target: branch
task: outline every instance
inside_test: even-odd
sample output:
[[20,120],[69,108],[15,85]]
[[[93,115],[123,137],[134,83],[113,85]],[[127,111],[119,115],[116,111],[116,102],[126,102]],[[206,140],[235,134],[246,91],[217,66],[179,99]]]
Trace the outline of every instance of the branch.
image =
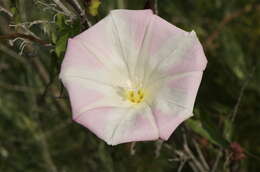
[[147,0],[144,6],[144,9],[151,9],[152,10],[154,14],[158,15],[158,0]]
[[135,150],[136,142],[132,142],[130,146],[130,155],[135,155],[136,149]]
[[182,161],[181,162],[178,168],[177,172],[181,172],[183,168],[188,160],[189,159],[185,159]]
[[193,162],[189,161],[188,164],[189,164],[193,171],[194,172],[199,172],[197,168],[196,167]]
[[209,167],[201,150],[198,144],[194,138],[193,140],[192,140],[198,153],[200,159],[202,163],[202,164],[207,171],[209,171]]
[[[32,63],[35,68],[38,72],[40,77],[43,81],[44,84],[48,84],[49,80],[50,82],[49,74],[47,70],[40,60],[38,58],[34,57],[33,59],[32,57]],[[12,57],[24,64],[25,67],[28,67],[28,63],[25,58],[19,55],[14,51],[1,44],[0,45],[0,50],[1,50],[7,54],[11,57]],[[70,111],[66,104],[63,100],[59,99],[54,99],[59,107],[66,113]],[[60,92],[58,88],[56,87],[51,87],[51,91],[54,97],[56,97],[60,95]],[[31,51],[33,51],[33,48],[31,47],[26,47]]]
[[62,10],[55,8],[58,6],[56,4],[46,3],[43,2],[39,0],[36,0],[36,4],[39,4],[44,6],[45,7],[41,9],[44,11],[47,10],[51,10],[58,13],[62,14],[66,16],[67,16],[69,15],[64,12],[65,11],[60,11]]
[[235,19],[251,11],[252,11],[252,9],[260,10],[260,5],[258,4],[256,5],[245,6],[244,8],[243,8],[233,12],[232,13],[225,16],[220,23],[216,30],[211,33],[206,40],[204,44],[204,47],[208,48],[212,48],[214,47],[213,43],[215,40],[219,35],[224,27],[229,23]]
[[200,172],[206,172],[206,171],[201,164],[196,158],[192,152],[187,145],[188,144],[184,145],[184,149],[186,153],[187,153],[194,163],[197,168],[198,168]]
[[[180,162],[179,168],[178,166],[177,172],[181,172],[187,162],[191,162],[189,161],[190,159],[189,155],[188,157],[187,155],[184,151],[180,150],[175,150],[174,153],[179,157],[177,157],[171,160],[178,161]],[[172,148],[167,146],[169,145],[166,144],[163,145],[171,149]],[[194,172],[197,170],[195,168]]]
[[[76,11],[81,18],[82,24],[86,26],[86,28],[88,28],[92,26],[92,24],[88,18],[86,12],[87,11],[83,9],[80,5],[77,0],[66,0],[66,2],[68,2]],[[87,5],[88,2],[87,1],[83,4]]]
[[[32,62],[35,67],[37,71],[38,70],[40,76],[46,85],[47,84],[48,84],[50,80],[48,71],[47,70],[40,60],[38,58],[34,58],[33,57]],[[55,99],[56,102],[65,113],[66,111],[66,113],[70,111],[65,102],[60,99]],[[51,89],[50,89],[54,97],[56,97],[60,95],[60,92],[58,88],[56,87],[51,87]]]
[[0,82],[0,88],[7,89],[7,90],[11,90],[21,92],[32,92],[30,91],[35,90],[35,88],[23,86],[18,85],[8,84]]
[[159,13],[158,8],[158,0],[153,0],[155,1],[154,4],[154,10],[156,15],[160,14]]
[[28,28],[32,27],[33,25],[42,24],[47,24],[45,23],[50,24],[55,24],[55,22],[54,21],[40,20],[33,20],[35,21],[27,22],[19,23],[15,24],[11,24],[8,26],[15,27],[19,27],[17,26],[23,27],[24,26],[28,26]]
[[[45,135],[42,129],[41,128],[40,124],[35,121],[31,119],[26,116],[24,116],[26,120],[24,121],[27,121],[27,125],[26,126],[29,131],[30,131],[33,136],[33,137],[41,147],[42,148],[41,151],[43,158],[46,164],[46,169],[50,172],[58,172],[57,169],[57,168],[52,158],[49,146]],[[31,125],[28,125],[29,124]]]
[[16,60],[23,64],[24,64],[25,67],[29,66],[28,65],[27,61],[19,55],[14,51],[8,47],[7,47],[4,45],[0,43],[0,50]]
[[47,131],[45,131],[45,137],[48,138],[52,136],[54,134],[59,131],[64,130],[64,128],[68,127],[72,122],[73,122],[71,118],[68,119],[64,121],[58,125]]
[[[205,170],[203,166],[200,162],[195,156],[190,149],[187,142],[187,138],[185,133],[183,132],[184,148],[184,150],[191,159],[193,162],[195,166],[200,172],[207,172],[207,170]],[[188,164],[191,165],[191,163]]]
[[50,46],[51,44],[43,40],[41,40],[37,38],[34,37],[34,36],[18,33],[13,33],[15,34],[0,35],[0,40],[3,39],[1,40],[10,39],[23,38],[31,41],[34,42],[38,43],[45,46]]
[[0,13],[1,11],[5,13],[11,17],[13,17],[13,14],[8,10],[1,6],[0,7]]
[[161,149],[164,141],[160,139],[155,142],[156,146],[155,152],[155,156],[157,159],[160,155]]
[[253,76],[256,69],[256,67],[254,66],[251,72],[248,76],[248,77],[245,81],[240,91],[238,99],[235,105],[234,110],[231,116],[231,123],[234,122],[235,119],[238,111],[239,105],[240,107],[241,100],[244,94],[245,89],[247,86],[249,82]]
[[219,150],[218,154],[217,155],[216,159],[212,168],[211,172],[215,172],[218,166],[220,158],[222,157],[222,150]]
[[65,14],[67,16],[72,18],[76,18],[75,14],[74,14],[59,0],[53,0],[58,6],[61,10],[62,8],[62,10]]
[[76,0],[66,0],[66,2],[70,4],[77,12],[80,16],[84,16],[85,12],[81,6],[80,5],[78,1]]
[[51,171],[49,172],[58,172],[57,168],[51,156],[50,149],[49,151],[49,146],[46,138],[45,137],[45,136],[41,130],[40,138],[39,136],[39,141],[42,147],[42,152],[43,158],[45,161],[47,165],[49,170]]

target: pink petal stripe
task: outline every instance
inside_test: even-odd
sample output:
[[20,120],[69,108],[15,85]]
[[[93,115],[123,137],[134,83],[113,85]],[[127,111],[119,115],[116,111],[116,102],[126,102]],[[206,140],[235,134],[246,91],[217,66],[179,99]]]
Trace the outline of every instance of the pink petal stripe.
[[164,88],[162,92],[156,97],[153,108],[153,113],[155,117],[160,134],[160,138],[167,140],[175,129],[186,119],[192,116],[192,112],[196,96],[200,83],[202,75],[202,72],[194,72],[188,73],[183,75],[178,78],[170,78],[165,81],[166,87],[169,88]]
[[66,82],[66,80],[63,80],[63,82],[67,89],[69,93],[70,101],[72,109],[73,115],[74,116],[78,115],[78,114],[82,108],[86,107],[104,98],[105,95],[101,92],[97,90],[94,88],[90,88],[83,86],[82,87],[82,83],[71,80],[71,81]]
[[86,69],[87,70],[99,70],[102,66],[103,68],[103,64],[94,57],[93,56],[90,52],[85,49],[80,42],[74,39],[69,39],[68,41],[67,50],[62,64],[62,68],[64,68],[72,66],[76,68],[76,67],[80,66],[84,66]]
[[185,110],[180,108],[179,110],[178,107],[175,107],[175,109],[173,108],[166,112],[162,112],[161,110],[157,109],[154,110],[154,114],[156,119],[157,124],[159,127],[160,138],[164,140],[168,140],[171,135],[180,124],[188,118],[192,116],[192,114]]
[[122,143],[136,141],[153,140],[158,139],[158,133],[157,128],[155,128],[147,118],[145,113],[149,113],[149,111],[136,111],[132,109],[130,110],[125,108],[121,108],[101,107],[84,112],[80,115],[74,119],[74,120],[87,128],[97,135],[100,138],[106,141],[109,145],[114,145]]

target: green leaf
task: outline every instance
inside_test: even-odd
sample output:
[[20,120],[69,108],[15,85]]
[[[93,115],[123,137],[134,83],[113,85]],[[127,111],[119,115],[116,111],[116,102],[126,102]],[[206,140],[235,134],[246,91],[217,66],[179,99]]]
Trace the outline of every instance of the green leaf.
[[58,43],[57,42],[57,36],[53,31],[51,34],[51,39],[54,44]]
[[61,57],[65,51],[66,49],[67,43],[68,37],[69,39],[69,34],[65,34],[61,36],[58,40],[56,44],[55,50],[55,54],[56,53],[58,57]]
[[11,10],[10,10],[13,15],[15,15],[17,13],[17,9],[14,7],[12,7]]
[[228,119],[225,119],[224,122],[224,136],[228,141],[232,141],[232,139],[234,131],[234,127],[232,121]]
[[202,126],[201,122],[198,120],[194,120],[190,119],[186,121],[185,124],[195,132],[203,137],[204,137],[210,141],[211,143],[216,144],[218,143],[210,136],[210,135]]
[[65,24],[65,16],[63,14],[59,14],[59,12],[56,17],[56,24],[59,28],[63,28]]
[[88,13],[93,16],[95,16],[99,13],[98,12],[99,7],[101,4],[100,0],[91,0],[90,3],[89,7],[88,8]]
[[215,130],[214,126],[209,125],[205,125],[204,122],[202,122],[198,120],[189,119],[184,123],[196,133],[207,139],[213,144],[218,145],[218,146],[226,148],[229,145],[227,141]]

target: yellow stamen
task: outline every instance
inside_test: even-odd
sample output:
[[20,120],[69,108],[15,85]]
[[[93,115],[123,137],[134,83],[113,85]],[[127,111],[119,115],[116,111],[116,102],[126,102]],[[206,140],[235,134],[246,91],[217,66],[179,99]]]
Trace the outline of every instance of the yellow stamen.
[[126,90],[126,99],[132,103],[137,104],[141,103],[144,99],[144,96],[145,94],[143,89],[134,90],[134,89],[132,90]]

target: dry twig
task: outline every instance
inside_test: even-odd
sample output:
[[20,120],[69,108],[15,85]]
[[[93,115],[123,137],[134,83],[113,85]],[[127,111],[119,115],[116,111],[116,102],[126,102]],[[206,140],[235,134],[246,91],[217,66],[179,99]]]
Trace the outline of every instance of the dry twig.
[[207,48],[212,48],[214,47],[213,43],[215,40],[219,35],[225,26],[232,21],[237,18],[251,11],[252,11],[252,9],[260,10],[260,6],[258,3],[257,5],[251,6],[246,6],[243,8],[233,12],[225,16],[220,23],[216,30],[215,30],[209,35],[204,44],[204,47]]
[[158,15],[158,0],[147,0],[145,4],[144,9],[151,9],[152,10],[154,14]]
[[[188,145],[187,140],[186,134],[187,133],[183,132],[184,148],[184,150],[191,159],[192,161],[193,164],[194,162],[194,166],[198,168],[196,169],[201,172],[207,172],[207,170],[205,170],[203,166],[200,162],[195,156],[190,149]],[[189,164],[191,164],[190,162]]]
[[198,144],[195,139],[191,140],[193,141],[193,145],[194,144],[199,156],[200,160],[202,163],[202,164],[207,171],[209,171],[209,165],[208,165],[204,156]]
[[10,12],[12,11],[10,11],[5,8],[1,6],[0,7],[0,13],[1,11],[7,14],[8,16],[13,17],[13,14]]
[[34,42],[38,43],[42,45],[47,46],[51,45],[51,44],[43,40],[37,39],[39,38],[35,38],[34,36],[18,33],[12,33],[14,34],[0,35],[0,40],[13,39],[19,38],[23,38],[31,41]]
[[222,157],[222,150],[219,150],[218,154],[217,155],[216,159],[212,168],[211,172],[215,172],[218,166],[220,158]]
[[157,159],[160,155],[161,149],[164,141],[162,140],[158,140],[155,142],[156,146],[155,152],[155,156]]
[[247,86],[252,77],[253,77],[256,67],[254,66],[251,72],[248,76],[248,77],[245,81],[241,88],[238,99],[235,105],[233,113],[231,115],[231,122],[234,122],[235,119],[238,111],[239,105],[240,107],[241,100],[244,94],[245,89]]
[[65,14],[67,16],[71,18],[76,18],[75,14],[74,14],[59,0],[53,0],[58,6],[61,10],[62,8],[62,10]]

